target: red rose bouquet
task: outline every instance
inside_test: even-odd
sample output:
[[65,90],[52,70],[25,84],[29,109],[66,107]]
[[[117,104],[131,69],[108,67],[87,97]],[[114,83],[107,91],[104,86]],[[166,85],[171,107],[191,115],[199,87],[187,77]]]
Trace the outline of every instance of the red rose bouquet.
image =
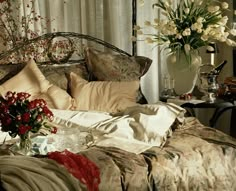
[[[10,91],[6,93],[5,97],[0,97],[0,123],[1,131],[8,132],[11,137],[19,136],[22,142],[30,138],[29,137],[29,132],[36,133],[42,128],[46,128],[53,133],[56,133],[56,127],[51,127],[47,124],[47,120],[52,122],[53,118],[53,114],[47,106],[45,100],[41,99],[36,99],[31,101],[28,99],[31,95],[27,93],[23,92],[18,93]],[[26,147],[21,142],[19,147]]]

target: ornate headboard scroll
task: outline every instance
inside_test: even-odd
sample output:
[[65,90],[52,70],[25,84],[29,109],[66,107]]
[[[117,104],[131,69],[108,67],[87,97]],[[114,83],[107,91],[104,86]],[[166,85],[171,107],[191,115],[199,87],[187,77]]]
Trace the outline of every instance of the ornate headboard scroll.
[[[77,33],[69,32],[56,32],[54,33],[48,33],[33,39],[28,40],[24,42],[18,44],[13,48],[7,51],[0,53],[0,60],[5,60],[5,62],[20,62],[28,59],[28,57],[34,57],[38,63],[43,62],[41,63],[47,62],[60,64],[63,63],[73,62],[77,62],[84,59],[83,56],[83,48],[84,44],[91,43],[91,44],[95,43],[98,45],[100,44],[102,48],[106,47],[109,51],[113,51],[124,55],[131,56],[130,54],[119,48],[109,43],[97,38],[87,35]],[[57,51],[59,55],[55,55]]]
[[[87,35],[70,32],[56,32],[54,33],[48,33],[38,37],[18,44],[13,48],[1,53],[0,54],[0,83],[3,83],[12,78],[22,70],[31,57],[36,61],[36,62],[40,70],[46,78],[48,80],[53,84],[69,92],[68,83],[69,85],[68,76],[72,71],[77,73],[82,76],[85,80],[90,81],[138,81],[148,70],[152,62],[152,60],[146,57],[140,56],[133,56],[121,49],[109,43],[97,38]],[[141,91],[140,85],[136,99],[136,103],[148,103]]]

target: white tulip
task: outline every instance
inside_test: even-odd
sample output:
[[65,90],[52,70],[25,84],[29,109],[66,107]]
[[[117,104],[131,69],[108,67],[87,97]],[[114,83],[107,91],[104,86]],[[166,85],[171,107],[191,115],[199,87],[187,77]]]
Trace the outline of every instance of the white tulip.
[[202,35],[201,38],[203,41],[207,41],[209,37],[207,36],[209,35]]
[[231,29],[230,32],[231,35],[236,36],[236,29]]
[[189,14],[190,10],[189,8],[185,8],[184,10],[185,14]]
[[208,12],[212,13],[216,12],[220,10],[220,7],[218,6],[208,6]]
[[191,34],[191,29],[190,28],[186,28],[183,32],[182,35],[185,36],[190,36]]
[[197,33],[202,33],[203,29],[202,28],[198,28],[197,31]]
[[233,44],[233,41],[230,39],[226,39],[226,44],[230,46],[234,45]]
[[205,20],[204,19],[203,17],[199,17],[197,20],[197,23],[201,23]]
[[182,35],[178,33],[178,35],[177,33],[175,38],[178,39],[182,39]]
[[219,22],[220,25],[226,25],[228,21],[228,17],[226,16],[224,16],[224,18],[223,16]]
[[222,9],[228,9],[229,6],[227,2],[222,2],[221,5]]

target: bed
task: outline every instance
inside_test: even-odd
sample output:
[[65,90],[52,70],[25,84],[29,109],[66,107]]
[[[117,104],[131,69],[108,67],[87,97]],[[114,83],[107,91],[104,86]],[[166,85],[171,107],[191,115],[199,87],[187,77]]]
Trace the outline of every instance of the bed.
[[[47,144],[47,151],[28,156],[20,155],[13,152],[10,148],[17,139],[9,139],[1,145],[0,164],[0,170],[1,190],[12,191],[42,190],[53,191],[59,191],[88,190],[92,191],[121,190],[161,191],[194,190],[209,191],[236,190],[236,140],[228,135],[200,123],[197,118],[185,116],[185,109],[174,104],[161,102],[149,104],[143,95],[140,80],[146,73],[152,63],[151,59],[141,56],[133,56],[122,50],[108,43],[90,36],[76,33],[49,33],[21,44],[8,51],[0,54],[1,63],[0,68],[1,79],[0,92],[3,96],[7,91],[26,92],[31,94],[33,99],[42,98],[46,100],[56,119],[50,123],[62,129],[73,129],[70,135],[74,135],[74,140],[68,141],[71,145],[64,148],[59,145],[61,138],[52,151]],[[40,135],[48,141],[52,134]],[[6,134],[1,131],[1,142],[6,138]]]

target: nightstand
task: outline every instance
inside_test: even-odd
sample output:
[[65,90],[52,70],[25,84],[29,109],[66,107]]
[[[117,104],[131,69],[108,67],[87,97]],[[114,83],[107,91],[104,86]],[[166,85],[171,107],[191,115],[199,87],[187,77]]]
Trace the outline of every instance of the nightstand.
[[[235,110],[236,108],[236,106],[234,102],[229,101],[221,99],[216,99],[215,102],[211,103],[209,102],[205,102],[201,100],[186,100],[172,99],[168,99],[167,102],[175,103],[175,104],[179,105],[184,108],[185,108],[189,116],[196,116],[195,113],[194,109],[197,108],[215,108],[214,112],[209,121],[209,126],[215,128],[215,126],[219,118],[222,114],[228,110]],[[231,125],[231,132],[232,130],[232,123]]]

